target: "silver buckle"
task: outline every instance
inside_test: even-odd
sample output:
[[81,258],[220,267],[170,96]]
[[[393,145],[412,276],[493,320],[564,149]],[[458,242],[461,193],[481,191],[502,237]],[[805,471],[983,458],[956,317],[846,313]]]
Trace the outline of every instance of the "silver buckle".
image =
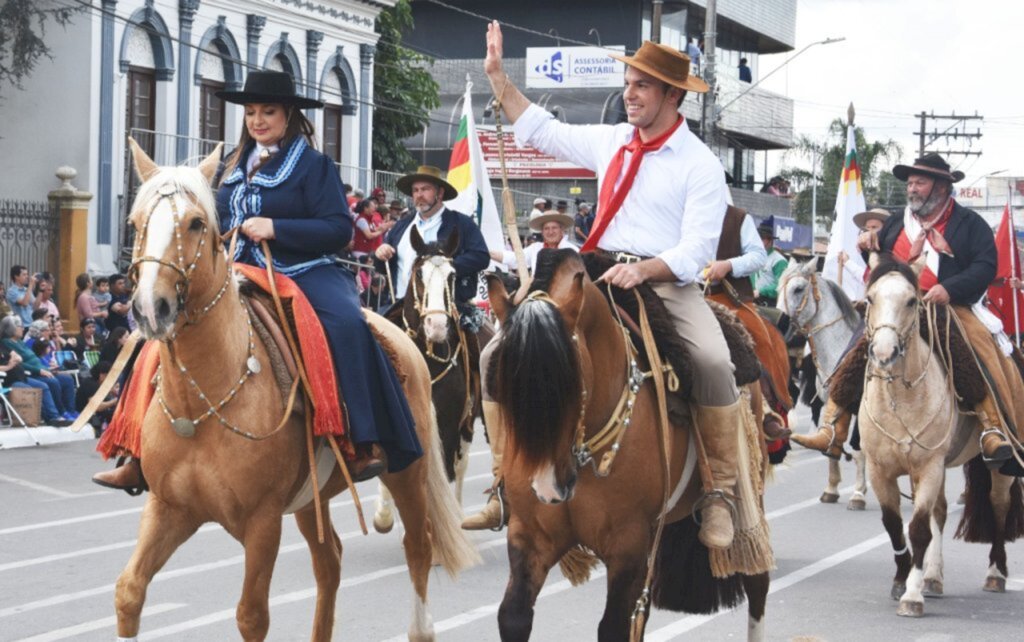
[[640,257],[629,253],[623,252],[615,252],[613,255],[616,261],[616,262],[624,264],[633,264],[641,262],[643,259]]

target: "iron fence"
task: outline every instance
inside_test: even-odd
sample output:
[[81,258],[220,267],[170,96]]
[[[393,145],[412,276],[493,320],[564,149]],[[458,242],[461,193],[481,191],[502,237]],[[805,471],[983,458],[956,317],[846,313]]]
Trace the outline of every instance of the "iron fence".
[[0,265],[5,279],[9,269],[14,265],[26,266],[31,273],[46,271],[56,274],[59,260],[59,235],[60,213],[58,206],[47,202],[0,200]]

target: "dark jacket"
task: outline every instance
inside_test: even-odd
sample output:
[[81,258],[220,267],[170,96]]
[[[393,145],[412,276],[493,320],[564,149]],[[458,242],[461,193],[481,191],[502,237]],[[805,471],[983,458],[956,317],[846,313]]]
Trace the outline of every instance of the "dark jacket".
[[[938,281],[947,290],[952,304],[969,306],[978,301],[995,278],[997,269],[997,252],[992,230],[982,217],[975,212],[962,206],[954,202],[954,208],[943,235],[955,256],[940,255]],[[904,214],[889,216],[878,234],[880,249],[884,252],[891,252],[904,228]]]
[[[456,284],[455,297],[459,303],[466,303],[476,295],[479,275],[481,271],[486,270],[490,263],[490,257],[486,243],[478,226],[469,216],[446,208],[441,214],[442,220],[437,236],[437,241],[441,245],[456,228],[459,234],[459,243],[452,261],[456,271]],[[385,238],[385,242],[396,249],[396,254],[389,262],[391,274],[398,275],[397,249],[410,224],[416,219],[416,214],[403,218],[391,229]],[[378,261],[381,265],[379,270],[383,272],[383,263]]]

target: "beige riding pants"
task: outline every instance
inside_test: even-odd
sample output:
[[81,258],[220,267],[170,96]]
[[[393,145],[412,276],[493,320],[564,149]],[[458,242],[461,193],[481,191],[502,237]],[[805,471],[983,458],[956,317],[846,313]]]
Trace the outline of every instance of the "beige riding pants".
[[[693,401],[702,406],[729,406],[737,401],[739,394],[735,382],[735,371],[726,342],[716,318],[696,285],[680,286],[668,283],[651,284],[656,293],[661,297],[674,321],[675,327],[687,345],[694,366]],[[483,400],[494,401],[486,384],[486,375],[493,352],[501,339],[500,329],[481,352],[480,363]]]

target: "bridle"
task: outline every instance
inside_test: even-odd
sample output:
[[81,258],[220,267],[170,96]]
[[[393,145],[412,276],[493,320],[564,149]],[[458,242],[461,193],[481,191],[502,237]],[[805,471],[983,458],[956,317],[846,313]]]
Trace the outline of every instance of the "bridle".
[[[841,321],[843,317],[842,312],[834,319],[809,328],[800,323],[798,319],[805,309],[812,298],[815,304],[815,311],[811,318],[815,318],[820,310],[821,293],[818,284],[818,279],[816,273],[806,277],[808,285],[804,292],[798,305],[795,310],[791,310],[788,296],[785,296],[785,312],[790,318],[795,327],[797,334],[804,336],[810,341],[815,334]],[[783,291],[785,295],[787,285],[792,275],[783,282]]]
[[[432,378],[431,383],[435,384],[444,378],[457,366],[460,352],[465,352],[467,383],[469,376],[469,365],[468,347],[460,322],[460,314],[455,303],[453,288],[454,276],[445,280],[441,307],[428,308],[426,299],[430,284],[424,282],[422,292],[419,286],[418,268],[428,261],[435,268],[431,273],[431,280],[437,275],[439,268],[446,264],[451,265],[453,261],[450,257],[439,254],[427,257],[423,257],[423,261],[417,261],[410,278],[410,299],[422,325],[426,317],[433,315],[447,316],[455,326],[461,344],[454,350],[446,337],[447,353],[446,357],[434,354],[434,343],[424,338],[424,355],[432,361],[446,366],[439,374]],[[409,323],[403,306],[402,319],[407,335],[415,340],[420,332]]]
[[[177,306],[184,319],[183,326],[196,324],[220,301],[230,284],[232,271],[229,266],[225,273],[225,278],[219,290],[210,301],[195,313],[190,313],[186,306],[190,281],[203,254],[209,227],[207,221],[203,220],[202,235],[191,262],[186,263],[183,245],[183,233],[184,221],[178,208],[176,198],[179,192],[175,185],[162,185],[158,190],[158,198],[146,214],[141,230],[136,236],[133,251],[133,260],[128,269],[127,276],[132,283],[137,283],[140,265],[144,263],[153,263],[172,269],[176,274],[175,287]],[[141,254],[144,249],[151,218],[163,200],[168,200],[173,218],[174,226],[175,262],[171,262],[159,257]],[[162,340],[168,343],[178,336],[181,328],[177,328]]]

